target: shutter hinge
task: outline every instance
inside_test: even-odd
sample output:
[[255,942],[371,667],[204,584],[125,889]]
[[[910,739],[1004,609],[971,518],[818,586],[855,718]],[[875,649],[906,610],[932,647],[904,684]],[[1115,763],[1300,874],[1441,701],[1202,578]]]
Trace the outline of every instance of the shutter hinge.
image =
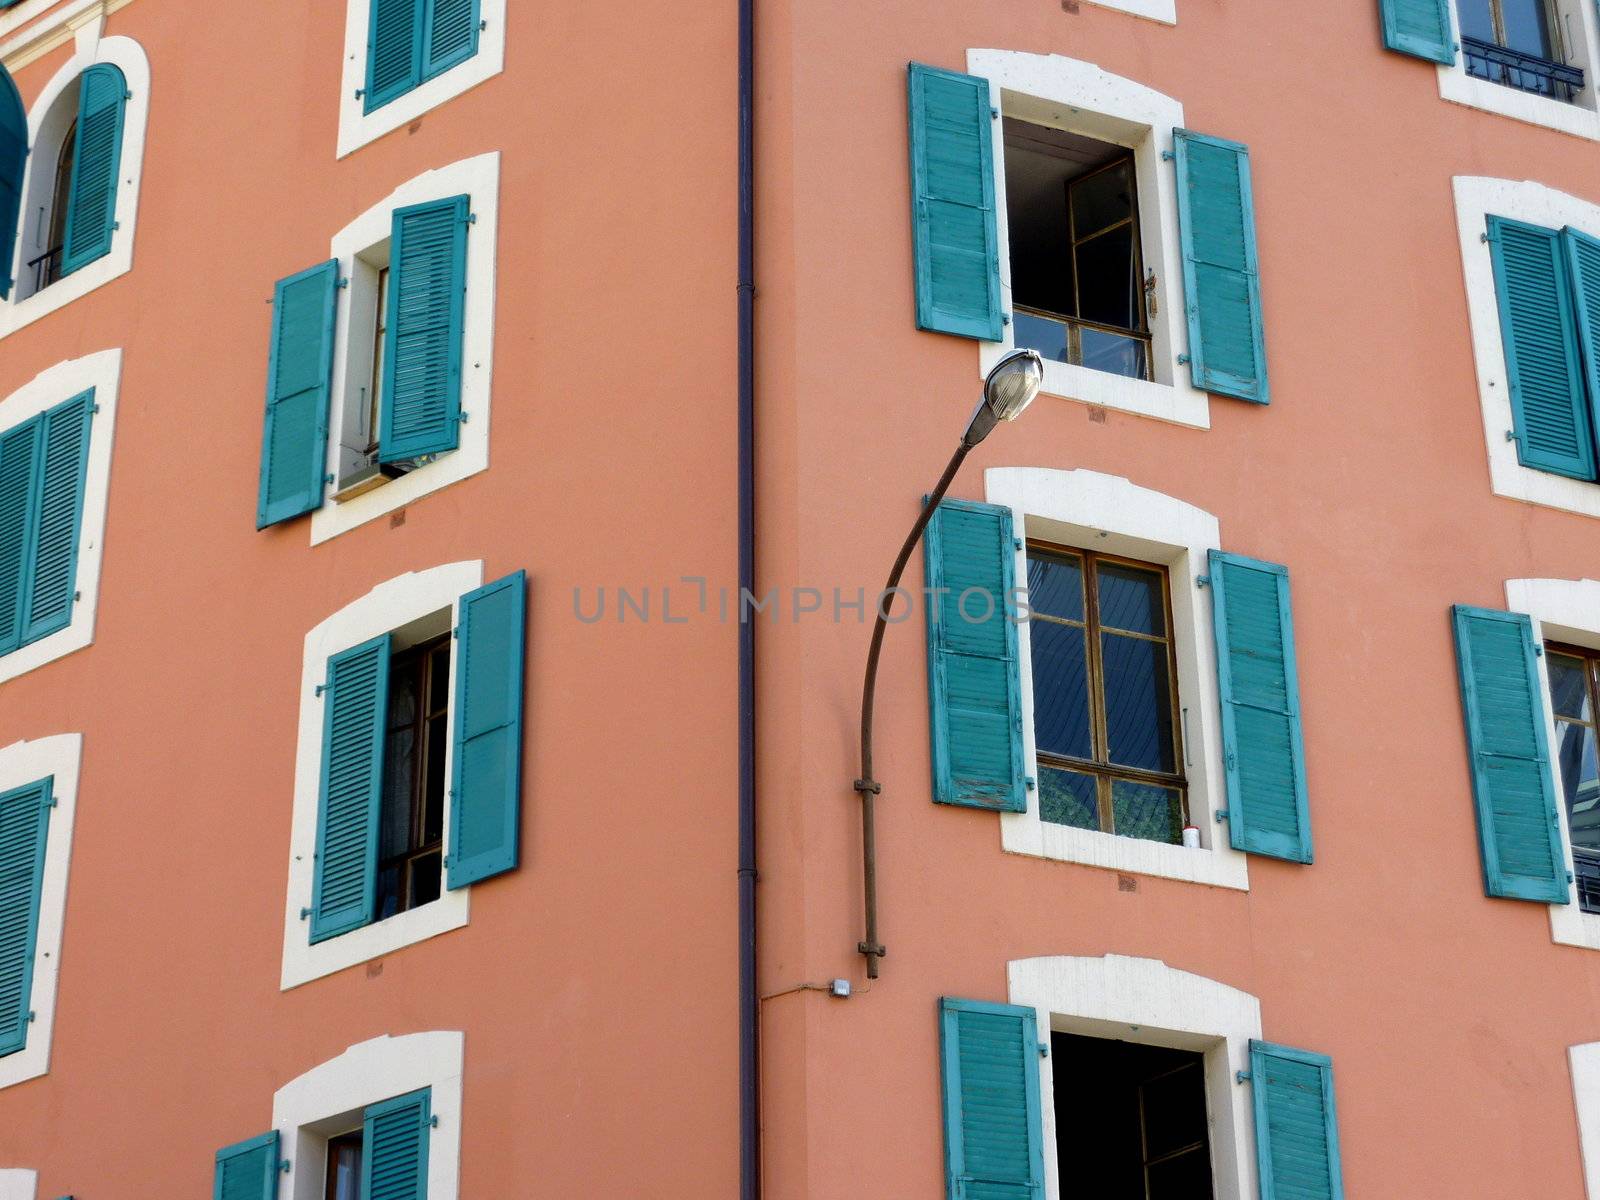
[[1041,1042],[1042,1043],[1038,1043],[1038,1050],[1040,1057],[1048,1057],[1050,1052],[1049,1044]]
[[1000,110],[995,107],[991,107],[990,112],[991,118],[996,120],[1000,118],[1001,114]]
[[341,289],[348,289],[350,286],[350,280],[347,276],[337,279],[336,288]]
[[1218,810],[1215,815],[1215,819],[1218,823],[1230,820],[1230,814],[1228,810]]
[[469,225],[473,225],[477,224],[478,218],[476,213],[469,213],[466,219],[466,223]]
[[101,410],[101,406],[98,403],[90,405],[89,412],[91,416],[99,414]]
[[357,88],[353,96],[358,100],[363,98],[366,93],[364,88]]
[[291,1167],[291,1162],[287,1159],[281,1159],[278,1170],[285,1174],[290,1173]]
[[1026,790],[1031,791],[1037,789],[1037,779],[1033,776],[1026,776],[1024,781]]
[[1514,442],[1518,440],[1518,436],[1515,430],[1509,429],[1505,431],[1505,440],[1509,442]]
[[119,221],[113,221],[110,228],[114,231],[120,230],[121,226]]
[[1533,650],[1536,657],[1544,657],[1544,652],[1543,648],[1541,645],[1535,644]]
[[58,800],[53,794],[49,799],[43,802],[43,807],[47,809],[52,809],[58,807]]
[[435,1114],[430,1115],[429,1124],[430,1128],[437,1128],[439,1125],[439,1117]]
[[125,101],[131,100],[133,97],[133,93],[131,89],[125,89],[124,96]]
[[308,919],[311,911],[309,907],[302,907],[299,912],[299,919],[303,921]]
[[28,1023],[34,1023],[37,1019],[36,1013],[34,1011],[30,1010],[27,1015],[26,1019]]
[[1179,365],[1188,365],[1191,361],[1191,356],[1186,353],[1178,355],[1176,360]]
[[1487,244],[1491,242],[1491,238],[1487,231],[1479,234],[1481,244],[1482,243]]
[[1230,749],[1225,753],[1225,763],[1228,770],[1232,770],[1236,768],[1237,764],[1237,760],[1236,753]]
[[73,595],[73,601],[77,602],[81,601],[81,591],[75,591]]
[[326,692],[331,690],[331,683],[322,683],[315,686],[315,695],[318,699]]
[[1175,152],[1165,150],[1161,152],[1161,159],[1164,161],[1171,161],[1175,160],[1176,156]]
[[481,19],[479,27],[480,32],[487,31],[489,23],[486,19]]
[[1009,313],[1002,313],[1002,325],[1010,325],[1012,322],[1012,315]]
[[1019,550],[1023,549],[1023,539],[1013,537],[1013,543],[1014,549]]
[[1209,575],[1202,574],[1196,576],[1195,582],[1197,587],[1204,588],[1209,586],[1211,582]]
[[463,410],[458,413],[458,422],[462,424],[468,423],[469,415],[468,410]]
[[1253,1077],[1250,1071],[1246,1070],[1237,1070],[1235,1074],[1236,1083],[1241,1084],[1251,1081]]
[[[332,473],[328,473],[323,476],[323,483],[327,485],[333,485],[335,482],[335,475]],[[326,430],[323,430],[323,436],[326,437]]]

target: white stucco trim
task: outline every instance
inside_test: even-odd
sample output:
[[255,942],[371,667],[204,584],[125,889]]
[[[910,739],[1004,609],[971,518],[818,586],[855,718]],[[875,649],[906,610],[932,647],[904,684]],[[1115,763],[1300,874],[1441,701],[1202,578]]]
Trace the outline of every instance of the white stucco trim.
[[1458,176],[1453,181],[1473,349],[1489,461],[1491,488],[1497,495],[1592,516],[1600,516],[1600,485],[1527,467],[1518,461],[1516,444],[1506,437],[1514,425],[1490,246],[1484,239],[1490,214],[1556,229],[1569,226],[1600,237],[1600,206],[1533,181]]
[[15,252],[12,275],[17,281],[10,302],[0,303],[0,339],[127,273],[132,267],[151,85],[150,62],[139,43],[125,36],[98,38],[98,23],[80,29],[74,56],[54,74],[28,113],[30,148],[44,143],[59,147],[65,110],[58,102],[71,100],[64,95],[86,68],[99,63],[114,65],[123,72],[130,95],[125,107],[121,161],[114,216],[117,226],[109,253],[39,292],[26,296],[25,264],[46,249],[47,230],[40,230],[39,209],[53,190],[56,153],[30,153],[23,188],[23,218]]
[[0,1200],[35,1200],[37,1185],[37,1173],[30,1169],[5,1168],[0,1170]]
[[[457,449],[375,489],[340,503],[332,499],[336,484],[325,484],[324,504],[311,515],[310,540],[313,546],[486,469],[489,463],[500,167],[500,152],[491,152],[435,169],[406,182],[335,235],[330,249],[344,279],[354,279],[359,268],[355,257],[389,240],[395,209],[464,194],[469,195],[476,220],[467,237],[467,288],[464,319],[461,406],[462,418]],[[352,286],[341,290],[337,316],[332,394],[335,418],[330,427],[326,473],[337,479],[340,468],[338,422],[346,408],[357,403],[356,392],[364,385],[369,359],[353,369]]]
[[[1573,102],[1567,103],[1468,75],[1465,54],[1458,49],[1454,65],[1437,67],[1440,97],[1448,101],[1589,139],[1600,139],[1600,114],[1596,110],[1596,46],[1600,44],[1597,34],[1595,6],[1588,0],[1555,0],[1564,39],[1570,40],[1567,61],[1585,71],[1585,86]],[[1451,3],[1452,37],[1459,47],[1459,21]]]
[[1177,24],[1176,0],[1086,0],[1091,4],[1168,24]]
[[9,429],[92,388],[99,411],[92,416],[79,539],[75,586],[78,595],[67,627],[0,657],[0,684],[92,644],[94,636],[107,511],[111,457],[123,352],[116,348],[54,365],[0,402],[0,430]]
[[503,72],[506,41],[507,0],[481,0],[479,45],[477,54],[370,114],[365,112],[364,100],[356,95],[366,87],[371,0],[347,0],[345,49],[340,100],[337,157],[342,158],[382,136],[416,120],[430,110]]
[[[1527,614],[1532,620],[1536,645],[1551,640],[1600,650],[1600,580],[1520,579],[1506,582],[1507,608],[1511,611]],[[1583,913],[1569,884],[1569,903],[1548,905],[1553,942],[1600,950],[1600,914]],[[1550,776],[1561,828],[1566,870],[1570,873],[1574,871],[1571,833],[1555,758],[1556,734],[1545,656],[1537,658],[1548,744],[1551,748]]]
[[107,16],[127,6],[133,0],[25,0],[0,15],[0,60],[13,74],[62,45],[81,37],[86,29],[92,27],[97,38]]
[[1585,1194],[1592,1200],[1600,1200],[1600,1041],[1569,1046],[1569,1065],[1571,1070],[1585,1184]]
[[81,763],[82,735],[74,733],[15,743],[0,750],[0,793],[51,777],[55,806],[49,813],[30,1005],[34,1015],[24,1049],[0,1058],[0,1089],[46,1074],[49,1068],[62,948],[66,896]]
[[[1094,64],[1064,57],[994,49],[968,50],[967,71],[989,79],[992,107],[1002,113],[1133,148],[1140,203],[1140,237],[1144,267],[1157,273],[1156,310],[1151,316],[1153,381],[1137,380],[1055,361],[1045,361],[1044,394],[1200,428],[1209,428],[1209,395],[1192,387],[1188,368],[1176,360],[1188,351],[1175,170],[1161,156],[1173,150],[1173,130],[1184,126],[1183,104],[1138,83],[1109,73]],[[1012,311],[1003,140],[997,123],[992,141],[1003,304],[1008,314]],[[1000,343],[978,342],[980,376],[1015,346],[1013,326],[1007,322]]]
[[[440,899],[316,944],[309,942],[309,924],[300,914],[311,905],[319,803],[325,700],[316,690],[325,680],[328,659],[334,654],[448,609],[450,629],[458,626],[458,598],[483,584],[484,564],[479,560],[448,564],[390,579],[328,618],[306,635],[301,683],[288,882],[284,914],[284,945],[281,988],[285,990],[468,924],[468,889],[442,889]],[[457,717],[455,671],[451,672],[449,704],[451,729]],[[446,737],[445,779],[452,778],[453,736]],[[447,791],[444,816],[445,852],[448,856],[451,799]]]
[[281,1153],[288,1161],[288,1180],[280,1195],[289,1200],[321,1200],[325,1193],[327,1138],[360,1127],[365,1107],[425,1088],[431,1088],[431,1112],[438,1122],[431,1132],[428,1148],[427,1200],[458,1200],[465,1034],[458,1031],[436,1031],[398,1036],[383,1036],[351,1046],[343,1054],[306,1072],[274,1093],[272,1127],[279,1133]]
[[[1221,548],[1218,518],[1182,500],[1134,484],[1124,478],[1086,470],[1000,467],[985,471],[985,499],[1011,508],[1019,541],[1031,536],[1064,546],[1107,552],[1167,566],[1170,580],[1174,642],[1192,824],[1199,827],[1202,844],[1197,850],[1041,821],[1038,788],[1027,791],[1028,811],[1000,816],[1002,845],[1005,851],[1118,870],[1247,890],[1249,856],[1232,848],[1214,814],[1227,807],[1210,591],[1196,582],[1207,570],[1207,551]],[[1025,763],[1037,779],[1029,622],[1018,626]],[[1019,587],[1028,579],[1024,545],[1016,551],[1016,577]]]
[[[1191,1050],[1204,1054],[1214,1195],[1229,1200],[1257,1195],[1252,1097],[1250,1087],[1236,1083],[1235,1072],[1249,1069],[1249,1041],[1262,1037],[1260,1003],[1253,995],[1152,959],[1110,955],[1099,958],[1062,956],[1014,960],[1007,965],[1010,1003],[1036,1008],[1040,1043],[1048,1045],[1052,1031]],[[1057,1157],[1051,1057],[1039,1057],[1046,1185],[1045,1200],[1062,1200]]]

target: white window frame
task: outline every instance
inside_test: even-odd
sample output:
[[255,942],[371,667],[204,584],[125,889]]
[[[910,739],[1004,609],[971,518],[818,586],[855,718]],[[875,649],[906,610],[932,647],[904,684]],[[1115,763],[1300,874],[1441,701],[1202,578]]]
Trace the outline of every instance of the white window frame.
[[464,1062],[464,1034],[459,1031],[435,1031],[398,1036],[381,1036],[352,1046],[337,1057],[310,1070],[279,1089],[274,1095],[272,1123],[280,1138],[280,1152],[287,1161],[288,1177],[281,1195],[290,1200],[324,1200],[328,1138],[361,1126],[363,1111],[367,1106],[430,1087],[430,1110],[437,1123],[429,1132],[427,1200],[458,1199]]
[[[1002,846],[1007,852],[1244,890],[1248,888],[1248,855],[1233,848],[1215,814],[1227,808],[1211,592],[1197,582],[1208,570],[1208,551],[1221,548],[1218,518],[1182,500],[1135,485],[1125,478],[1085,470],[1001,467],[984,472],[987,502],[1010,508],[1020,546],[1016,551],[1016,580],[1027,581],[1026,539],[1032,537],[1065,547],[1110,553],[1166,566],[1168,570],[1190,821],[1200,829],[1199,849],[1044,822],[1040,817],[1038,787],[1027,789],[1027,812],[1000,814]],[[1030,622],[1018,623],[1024,761],[1035,780],[1039,775],[1034,729]]]
[[364,90],[366,86],[371,0],[347,0],[345,48],[339,115],[337,157],[341,159],[382,136],[411,123],[433,109],[502,73],[505,65],[507,0],[481,0],[480,18],[483,23],[476,54],[369,114],[365,110]]
[[[1250,1041],[1261,1037],[1260,1002],[1253,995],[1152,959],[1107,955],[1101,958],[1060,956],[1012,960],[1008,965],[1009,1002],[1036,1009],[1039,1044],[1048,1045],[1052,1031],[1196,1051],[1203,1054],[1214,1196],[1252,1197],[1258,1194],[1252,1090],[1236,1083],[1236,1072],[1250,1070]],[[1046,1200],[1059,1200],[1062,1196],[1057,1155],[1052,1056],[1038,1056]]]
[[[14,248],[13,277],[16,281],[10,301],[0,303],[0,339],[11,334],[129,272],[132,267],[151,84],[148,58],[139,43],[128,37],[99,37],[103,21],[92,21],[77,29],[74,55],[53,76],[29,110],[29,154],[23,188],[23,217]],[[114,219],[117,224],[110,252],[44,289],[22,296],[26,263],[40,252],[39,206],[53,196],[59,147],[66,132],[68,110],[75,111],[75,97],[68,94],[88,67],[104,63],[120,68],[131,94],[125,105],[121,156]]]
[[[428,172],[407,182],[346,226],[332,239],[331,254],[350,287],[339,289],[332,388],[332,408],[325,471],[335,482],[324,482],[324,502],[310,521],[310,543],[319,544],[488,468],[489,459],[495,310],[500,153],[490,152]],[[462,194],[469,195],[475,222],[468,235],[462,358],[459,447],[399,477],[345,501],[334,501],[340,469],[340,439],[347,413],[361,404],[362,390],[370,380],[371,331],[354,329],[357,314],[370,321],[375,313],[377,271],[362,259],[391,238],[393,213],[398,209]]]
[[59,364],[44,371],[0,403],[0,433],[93,388],[99,410],[91,420],[75,581],[76,596],[69,625],[0,657],[0,684],[92,644],[94,637],[106,519],[111,454],[121,370],[121,350],[109,350]]
[[1595,7],[1591,0],[1554,0],[1560,19],[1562,39],[1573,41],[1568,47],[1574,64],[1585,70],[1584,89],[1569,103],[1469,75],[1466,68],[1466,54],[1460,47],[1459,18],[1454,0],[1449,3],[1452,44],[1456,46],[1456,62],[1452,65],[1437,64],[1439,95],[1448,101],[1589,139],[1600,139],[1600,113],[1596,110],[1597,60],[1596,47],[1600,47],[1600,31],[1597,27]]
[[[991,107],[1003,113],[1133,149],[1140,204],[1139,225],[1143,264],[1157,274],[1156,311],[1150,315],[1152,380],[1134,379],[1067,363],[1045,361],[1044,394],[1197,428],[1210,428],[1209,394],[1192,386],[1189,368],[1177,360],[1189,350],[1175,170],[1163,157],[1174,152],[1173,130],[1184,126],[1183,104],[1141,84],[1106,72],[1093,63],[1057,56],[991,49],[968,50],[967,71],[990,81]],[[1003,137],[998,123],[992,140],[1003,307],[1009,318],[1012,311]],[[980,377],[1015,346],[1014,325],[1007,319],[1000,343],[978,341]]]
[[1176,0],[1085,0],[1091,4],[1170,25],[1177,24],[1176,7]]
[[1600,1200],[1600,1041],[1569,1046],[1568,1054],[1573,1086],[1586,1196],[1593,1200]]
[[[1600,651],[1600,580],[1516,579],[1505,582],[1508,610],[1525,614],[1532,620],[1535,644],[1542,648],[1547,639]],[[1552,942],[1600,950],[1600,914],[1586,913],[1579,906],[1574,885],[1568,884],[1568,904],[1548,904]],[[1550,696],[1546,654],[1537,656],[1542,709],[1551,753],[1548,767],[1562,834],[1565,870],[1571,875],[1575,871],[1570,827],[1555,757],[1556,731]]]
[[[451,631],[459,625],[458,598],[483,585],[484,563],[480,560],[448,564],[390,579],[326,619],[306,635],[302,671],[288,881],[285,908],[281,990],[285,990],[467,925],[470,887],[453,890],[443,885],[438,899],[328,939],[311,944],[309,922],[301,914],[312,905],[326,701],[316,690],[326,680],[328,659],[334,654],[447,611]],[[446,738],[445,779],[453,779],[454,731],[459,712],[453,663],[449,686],[449,732]],[[452,800],[447,790],[443,818],[444,854],[449,855]]]
[[0,750],[0,793],[51,777],[55,807],[50,811],[39,911],[30,1002],[34,1017],[23,1049],[0,1058],[0,1090],[46,1074],[49,1068],[57,1000],[66,898],[81,761],[82,734],[73,733],[14,743]]
[[9,1168],[0,1170],[0,1200],[35,1200],[37,1187],[37,1173],[30,1169]]
[[1514,423],[1491,250],[1485,239],[1487,217],[1494,215],[1558,230],[1568,225],[1600,238],[1600,206],[1533,181],[1459,176],[1453,181],[1471,335],[1489,464],[1491,488],[1496,495],[1600,518],[1600,485],[1525,466],[1518,461],[1516,444],[1507,437]]

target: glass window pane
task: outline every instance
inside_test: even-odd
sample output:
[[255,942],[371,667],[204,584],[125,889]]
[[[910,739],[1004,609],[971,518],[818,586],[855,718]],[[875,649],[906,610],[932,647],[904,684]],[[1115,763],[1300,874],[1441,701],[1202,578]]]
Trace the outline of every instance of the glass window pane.
[[1041,764],[1039,772],[1040,814],[1042,821],[1080,828],[1099,830],[1100,826],[1098,816],[1097,781],[1093,776],[1048,766]]
[[1180,1068],[1140,1084],[1140,1103],[1143,1122],[1146,1160],[1162,1157],[1206,1140],[1207,1118],[1203,1069],[1197,1066]]
[[445,786],[445,765],[447,749],[447,719],[442,716],[432,720],[428,726],[427,773],[424,796],[422,842],[427,844],[440,840],[442,833]]
[[1170,773],[1175,770],[1166,644],[1106,633],[1101,636],[1108,757],[1113,763],[1147,770]]
[[1033,682],[1035,736],[1038,751],[1085,759],[1092,757],[1086,651],[1086,632],[1081,628],[1035,619],[1030,623]]
[[376,887],[376,920],[383,920],[395,915],[402,910],[402,898],[400,894],[402,875],[401,866],[397,863],[389,867],[380,869],[377,874]]
[[1582,659],[1550,651],[1547,655],[1547,672],[1550,688],[1552,708],[1556,715],[1590,722],[1593,718],[1590,710],[1587,665]]
[[406,852],[411,846],[412,801],[415,778],[416,734],[413,728],[406,727],[389,732],[387,737],[382,790],[379,844],[379,857],[386,858]]
[[431,653],[430,669],[431,673],[430,696],[430,712],[437,713],[446,708],[448,700],[450,653],[450,644],[447,640]]
[[1078,316],[1082,319],[1129,330],[1142,331],[1140,315],[1140,286],[1136,276],[1133,248],[1134,226],[1126,225],[1076,245],[1075,260],[1078,276]]
[[1087,368],[1129,378],[1145,379],[1148,375],[1146,364],[1146,345],[1142,339],[1087,326],[1079,328],[1081,365]]
[[1074,238],[1081,241],[1110,226],[1127,219],[1134,214],[1134,186],[1130,160],[1070,182],[1069,189]]
[[1560,778],[1568,814],[1573,846],[1600,851],[1600,765],[1598,761],[1594,728],[1559,720],[1556,724],[1557,752]]
[[1501,0],[1503,21],[1506,35],[1504,44],[1510,48],[1546,59],[1553,57],[1548,27],[1545,0]]
[[1491,9],[1491,0],[1457,0],[1457,13],[1461,34],[1489,42],[1495,42],[1494,24]]
[[415,907],[438,900],[440,893],[442,869],[442,856],[436,852],[418,858],[412,862],[410,907]]
[[1030,348],[1035,350],[1044,358],[1052,361],[1069,362],[1068,337],[1068,327],[1064,322],[1017,309],[1013,315],[1013,325],[1015,344],[1018,348]]
[[1182,828],[1180,795],[1176,790],[1121,780],[1112,780],[1113,831],[1118,835],[1180,845]]
[[1084,618],[1083,571],[1081,560],[1074,558],[1030,555],[1028,562],[1028,584],[1029,606],[1034,611],[1081,622]]
[[1104,627],[1159,636],[1166,635],[1162,576],[1157,572],[1099,561],[1097,568],[1099,615],[1100,624]]

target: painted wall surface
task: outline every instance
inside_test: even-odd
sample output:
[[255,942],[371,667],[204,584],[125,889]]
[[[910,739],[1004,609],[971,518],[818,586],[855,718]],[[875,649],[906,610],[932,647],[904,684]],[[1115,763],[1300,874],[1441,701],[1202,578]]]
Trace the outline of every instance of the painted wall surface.
[[[905,102],[907,61],[964,71],[975,48],[1080,58],[1181,101],[1189,128],[1247,143],[1251,150],[1273,401],[1266,409],[1213,396],[1206,431],[1045,397],[971,456],[953,494],[983,500],[986,467],[1089,468],[1186,501],[1218,517],[1224,548],[1290,567],[1317,862],[1308,868],[1252,857],[1247,892],[1140,875],[1126,892],[1114,871],[1003,853],[997,816],[931,804],[922,616],[889,629],[876,706],[882,977],[867,988],[858,953],[862,914],[855,736],[867,623],[810,618],[761,628],[763,993],[842,975],[856,982],[852,999],[792,991],[764,1003],[766,1174],[769,1200],[943,1196],[936,1005],[940,995],[1007,1001],[1007,963],[1044,956],[1130,955],[1159,960],[1258,997],[1265,1038],[1333,1056],[1348,1195],[1585,1196],[1567,1048],[1600,1037],[1600,954],[1553,942],[1546,907],[1484,898],[1448,609],[1454,602],[1505,608],[1507,579],[1595,577],[1600,529],[1591,518],[1496,497],[1491,491],[1451,180],[1461,174],[1532,180],[1600,202],[1600,160],[1591,141],[1441,100],[1435,67],[1382,49],[1376,2],[1294,6],[1178,0],[1172,27],[1097,5],[1041,0],[860,5],[822,0],[765,6],[761,68],[760,288],[763,587],[876,588],[968,417],[980,380],[974,342],[914,331]],[[921,586],[920,555],[905,583]]]
[[[0,1167],[38,1172],[38,1195],[142,1199],[209,1194],[215,1150],[272,1128],[274,1092],[356,1044],[380,1036],[459,1030],[466,1036],[460,1195],[730,1195],[737,1178],[733,625],[586,625],[573,618],[573,591],[733,574],[734,26],[718,5],[644,16],[632,5],[509,6],[505,71],[342,160],[337,155],[346,4],[315,0],[259,6],[134,0],[107,16],[103,33],[137,40],[150,58],[152,95],[132,271],[0,341],[0,397],[57,363],[117,347],[123,357],[94,645],[0,685],[0,745],[76,732],[84,747],[49,1075],[0,1091]],[[280,991],[302,654],[307,631],[388,579],[459,560],[481,560],[488,580],[525,568],[530,580],[522,869],[473,887],[468,926],[288,991]],[[365,210],[423,172],[494,151],[501,154],[493,421],[488,470],[313,547],[307,518],[259,533],[254,528],[273,281],[328,258],[330,239]],[[73,52],[64,44],[14,71],[29,103]]]

